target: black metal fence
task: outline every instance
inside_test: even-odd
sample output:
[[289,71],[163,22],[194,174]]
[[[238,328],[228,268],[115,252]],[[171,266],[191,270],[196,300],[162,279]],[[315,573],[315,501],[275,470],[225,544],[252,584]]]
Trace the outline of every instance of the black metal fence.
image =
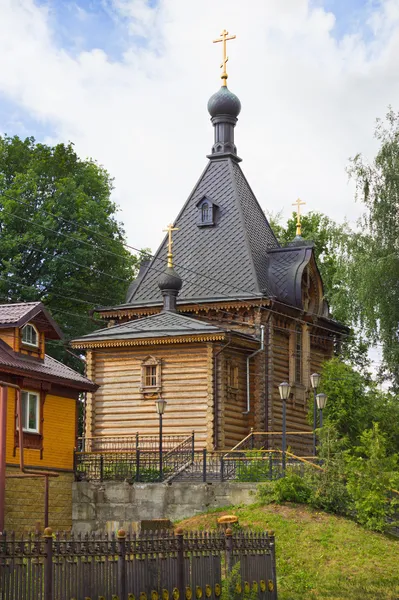
[[159,453],[142,451],[111,453],[75,453],[75,472],[77,481],[102,481],[155,482],[165,481],[220,482],[228,481],[247,482],[258,482],[277,479],[283,476],[285,468],[289,467],[300,475],[304,472],[305,466],[311,464],[316,468],[320,468],[312,461],[295,456],[288,452],[283,456],[282,450],[246,450],[223,452],[194,451],[192,446],[188,443],[183,443],[176,449],[163,455],[163,476],[161,480],[159,466]]
[[2,600],[156,600],[203,598],[217,600],[221,595],[223,583],[235,565],[239,564],[240,579],[235,588],[235,598],[247,597],[271,600],[277,600],[274,533],[220,532],[199,532],[184,534],[182,530],[148,532],[144,535],[127,535],[121,529],[117,535],[85,536],[53,536],[50,529],[46,529],[44,537],[36,534],[20,539],[4,533],[0,538],[0,596]]

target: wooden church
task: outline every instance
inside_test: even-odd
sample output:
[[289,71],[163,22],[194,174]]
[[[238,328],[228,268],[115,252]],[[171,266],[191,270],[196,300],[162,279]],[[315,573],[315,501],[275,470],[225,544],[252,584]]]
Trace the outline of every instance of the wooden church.
[[93,437],[158,433],[158,418],[154,401],[160,397],[167,401],[164,422],[165,434],[188,434],[194,429],[197,447],[205,447],[209,450],[232,448],[251,431],[269,432],[282,430],[282,406],[277,385],[284,381],[291,383],[291,394],[287,404],[287,426],[290,431],[311,431],[307,416],[311,393],[310,374],[320,370],[323,361],[329,358],[344,328],[329,317],[312,243],[303,240],[298,227],[297,236],[287,248],[280,246],[241,168],[234,137],[237,119],[241,109],[240,99],[228,89],[225,56],[227,32],[223,32],[224,57],[221,88],[209,99],[208,108],[214,130],[214,142],[205,169],[153,258],[142,263],[138,276],[129,286],[125,304],[99,308],[98,312],[109,326],[74,341],[73,347],[87,351],[87,376],[99,386],[97,391],[88,394],[85,419],[85,436]]

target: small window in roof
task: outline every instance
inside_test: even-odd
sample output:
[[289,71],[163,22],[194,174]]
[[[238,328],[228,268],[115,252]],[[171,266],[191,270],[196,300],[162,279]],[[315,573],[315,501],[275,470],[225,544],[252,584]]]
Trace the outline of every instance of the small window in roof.
[[204,197],[201,201],[197,203],[198,213],[198,226],[210,226],[214,225],[214,221],[216,206],[208,197]]
[[32,325],[30,324],[26,324],[22,329],[22,341],[23,343],[31,346],[38,347],[39,345],[39,337],[37,329]]

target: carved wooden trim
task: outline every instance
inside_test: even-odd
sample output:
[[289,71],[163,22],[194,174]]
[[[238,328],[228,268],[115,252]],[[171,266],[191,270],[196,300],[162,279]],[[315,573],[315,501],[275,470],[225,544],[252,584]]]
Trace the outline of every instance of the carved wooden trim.
[[[162,360],[150,355],[141,362],[141,385],[139,390],[143,395],[144,397],[153,398],[155,395],[156,397],[161,393],[162,385],[161,381],[162,373],[161,368],[162,364]],[[155,367],[156,385],[148,385],[146,382],[147,371],[147,367]]]

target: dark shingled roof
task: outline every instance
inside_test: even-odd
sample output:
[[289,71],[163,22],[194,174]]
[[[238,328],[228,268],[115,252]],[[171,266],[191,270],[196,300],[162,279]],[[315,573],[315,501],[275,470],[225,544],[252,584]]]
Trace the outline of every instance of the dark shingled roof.
[[[180,230],[174,233],[173,242],[174,262],[176,270],[184,282],[178,300],[178,304],[193,299],[199,300],[257,296],[271,294],[271,289],[268,279],[268,250],[280,247],[267,220],[236,160],[228,156],[221,158],[212,158],[179,215],[174,223]],[[167,254],[167,239],[165,238],[147,269],[143,271],[140,278],[127,300],[127,305],[141,305],[151,303],[162,303],[157,281],[164,268]],[[205,196],[217,205],[215,213],[215,225],[202,227],[198,225],[198,210],[197,205]]]
[[0,339],[0,371],[4,372],[17,371],[22,371],[35,378],[39,378],[43,380],[57,380],[57,383],[77,389],[82,390],[94,391],[98,386],[85,377],[76,372],[72,369],[46,354],[43,362],[34,358],[22,356],[16,353],[4,342]]
[[151,316],[96,331],[73,341],[73,345],[79,345],[80,341],[88,342],[93,341],[128,339],[140,339],[144,338],[176,336],[221,333],[225,333],[225,330],[203,321],[176,313],[165,311]]

